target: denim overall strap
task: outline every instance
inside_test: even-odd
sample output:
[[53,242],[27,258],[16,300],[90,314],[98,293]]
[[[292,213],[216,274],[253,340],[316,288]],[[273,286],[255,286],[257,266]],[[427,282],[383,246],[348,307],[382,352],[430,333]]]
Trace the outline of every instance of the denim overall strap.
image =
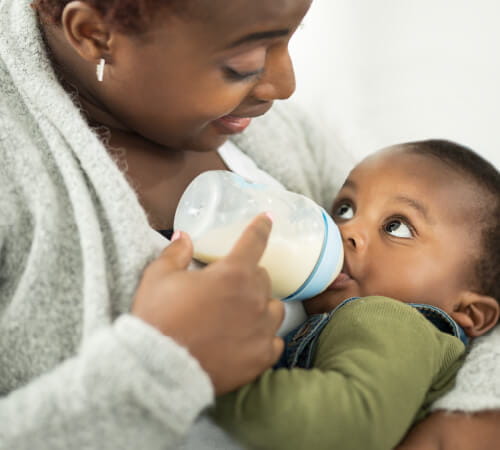
[[285,345],[285,349],[280,359],[274,368],[292,368],[297,367],[306,369],[311,368],[312,360],[314,352],[320,333],[329,321],[332,315],[342,307],[359,298],[355,297],[345,300],[333,310],[328,313],[317,314],[309,316],[303,324],[292,331],[284,337]]
[[409,303],[409,305],[417,309],[422,314],[441,331],[452,335],[460,339],[465,346],[467,346],[469,342],[468,338],[462,327],[461,327],[444,311],[437,307],[427,304]]
[[[309,316],[303,324],[292,331],[284,337],[285,344],[285,348],[280,359],[274,368],[291,368],[298,367],[306,369],[311,368],[312,360],[317,342],[320,334],[334,313],[347,304],[360,298],[354,297],[345,300],[331,312]],[[431,305],[414,303],[407,304],[415,308],[435,326],[441,331],[452,335],[458,338],[467,346],[468,342],[468,338],[462,328],[445,312],[439,308]]]
[[317,314],[309,316],[303,324],[284,337],[285,345],[284,351],[279,361],[273,368],[292,368],[297,367],[306,368],[310,368],[315,344],[322,330],[328,322],[332,313],[327,313]]

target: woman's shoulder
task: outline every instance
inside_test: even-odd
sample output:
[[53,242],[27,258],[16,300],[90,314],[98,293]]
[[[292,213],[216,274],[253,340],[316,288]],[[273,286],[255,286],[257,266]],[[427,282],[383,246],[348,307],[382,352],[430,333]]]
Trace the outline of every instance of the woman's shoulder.
[[[309,121],[306,113],[296,104],[290,101],[277,101],[268,113],[253,120],[252,124],[243,134],[234,136],[233,141],[245,151],[252,153],[259,153],[260,147],[267,147],[269,153],[273,154],[275,157],[279,155],[279,151],[290,147],[293,152],[305,152],[311,143],[307,142],[314,136],[319,140],[320,139],[318,131]],[[272,152],[269,152],[269,145],[274,145],[275,147]]]
[[265,115],[254,120],[251,126],[242,134],[233,138],[236,145],[247,154],[264,170],[276,178],[289,189],[303,194],[312,198],[324,206],[329,207],[335,193],[341,184],[351,164],[350,159],[344,157],[346,153],[334,142],[326,137],[325,129],[317,125],[300,106],[290,101],[275,102],[272,109]]

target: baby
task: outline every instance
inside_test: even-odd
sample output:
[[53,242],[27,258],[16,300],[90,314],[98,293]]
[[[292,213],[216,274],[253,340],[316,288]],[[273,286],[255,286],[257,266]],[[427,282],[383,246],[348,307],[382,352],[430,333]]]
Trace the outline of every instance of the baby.
[[495,326],[499,318],[500,278],[500,174],[494,167],[470,150],[449,141],[432,140],[397,145],[371,155],[353,169],[335,200],[332,214],[341,231],[345,250],[345,263],[341,274],[325,292],[304,303],[310,316],[305,324],[285,337],[286,347],[277,370],[268,371],[253,383],[218,399],[214,414],[215,420],[251,448],[288,449],[390,449],[395,447],[413,423],[423,418],[434,401],[452,386],[469,338],[480,336]]

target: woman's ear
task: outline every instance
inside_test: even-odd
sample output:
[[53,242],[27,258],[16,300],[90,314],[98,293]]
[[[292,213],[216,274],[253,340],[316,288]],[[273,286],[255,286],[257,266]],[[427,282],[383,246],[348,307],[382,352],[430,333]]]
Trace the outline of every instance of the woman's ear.
[[63,30],[66,38],[76,52],[85,60],[92,62],[98,61],[106,55],[110,55],[110,43],[112,39],[112,33],[109,26],[98,11],[87,3],[80,1],[70,1],[64,8],[61,21]]
[[477,337],[484,334],[497,324],[500,314],[500,305],[493,297],[482,295],[469,291],[462,294],[460,300],[455,309],[450,315],[464,330],[469,337]]

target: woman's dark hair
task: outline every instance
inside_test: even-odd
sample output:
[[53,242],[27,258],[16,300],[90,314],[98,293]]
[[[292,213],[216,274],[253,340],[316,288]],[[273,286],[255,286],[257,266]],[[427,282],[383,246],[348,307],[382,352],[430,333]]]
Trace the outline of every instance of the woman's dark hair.
[[[170,8],[177,12],[183,11],[193,0],[83,0],[88,4],[97,10],[105,20],[114,25],[120,30],[124,31],[139,32],[143,30],[144,26],[151,17],[157,12],[159,8]],[[72,0],[34,0],[31,5],[38,13],[42,22],[58,25],[60,25],[63,11],[65,7]]]
[[411,152],[435,158],[454,170],[459,172],[474,185],[487,201],[481,202],[482,213],[476,224],[480,237],[480,244],[479,255],[474,264],[475,289],[481,294],[490,296],[500,302],[500,172],[489,162],[467,147],[450,141],[435,139],[431,140],[412,142],[402,145]]

